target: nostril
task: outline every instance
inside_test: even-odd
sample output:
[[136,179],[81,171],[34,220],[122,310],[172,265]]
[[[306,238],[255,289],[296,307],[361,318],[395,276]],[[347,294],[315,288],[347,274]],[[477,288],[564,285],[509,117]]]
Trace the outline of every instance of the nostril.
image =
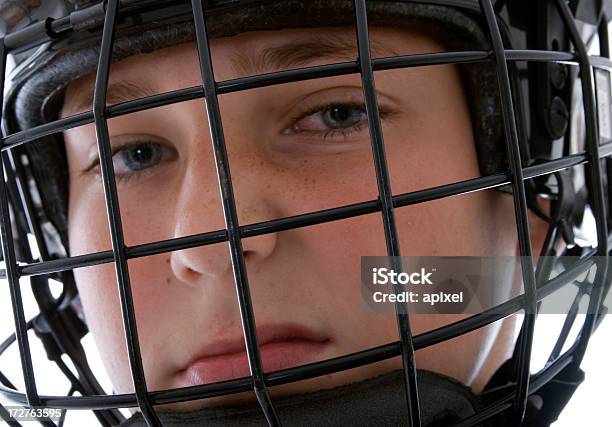
[[257,270],[257,263],[254,262],[257,258],[257,254],[255,251],[251,250],[244,250],[243,252],[243,256],[245,263],[247,267],[247,273],[249,273],[253,272]]
[[176,277],[187,284],[197,284],[203,280],[218,279],[225,276],[231,272],[231,266],[230,255],[228,251],[227,243],[221,244],[208,245],[176,251],[172,253],[171,260],[171,267]]
[[[242,253],[242,258],[248,270],[246,271],[251,272],[252,266],[252,264],[257,257],[256,251],[248,250],[244,250],[243,248]],[[233,266],[234,262],[233,259],[230,253],[230,258],[232,258],[232,259],[229,266],[229,270],[230,274],[232,272],[234,267]]]
[[251,259],[255,256],[255,252],[252,250],[243,250],[243,255],[245,259]]
[[195,286],[199,280],[201,275],[196,271],[184,263],[177,259],[178,257],[173,256],[170,261],[171,270],[174,276],[181,282],[190,286]]
[[271,257],[277,247],[279,237],[278,233],[267,233],[242,240],[243,250],[245,260],[248,260],[252,266],[256,266],[265,262],[265,260]]

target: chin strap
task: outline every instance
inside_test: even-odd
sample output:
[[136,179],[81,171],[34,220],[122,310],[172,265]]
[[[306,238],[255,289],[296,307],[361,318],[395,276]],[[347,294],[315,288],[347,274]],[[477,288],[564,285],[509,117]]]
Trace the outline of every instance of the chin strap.
[[567,366],[563,371],[536,392],[530,396],[528,402],[529,404],[525,419],[524,425],[528,427],[543,426],[548,426],[557,420],[558,417],[561,413],[579,385],[583,382],[585,377],[584,372],[580,369],[573,369],[571,364]]
[[[570,363],[554,377],[534,393],[529,396],[525,415],[522,426],[527,427],[547,427],[556,421],[577,388],[585,379],[584,371]],[[513,366],[512,359],[508,359],[498,370],[479,397],[484,402],[490,403],[500,398],[503,394],[508,392],[508,388],[513,386]],[[503,427],[507,425],[501,415],[494,418],[496,426]]]
[[[331,389],[274,399],[274,404],[282,424],[293,426],[340,426],[405,425],[408,415],[405,402],[402,370],[393,372],[359,382],[341,386]],[[418,370],[417,376],[421,406],[422,426],[439,427],[451,425],[477,412],[481,406],[479,399],[465,386],[453,379],[434,373]],[[192,427],[205,425],[212,427],[232,425],[242,427],[267,425],[264,416],[256,403],[249,403],[245,405],[208,408],[190,412],[158,412],[159,418],[164,426]],[[141,414],[137,414],[120,425],[124,427],[147,426]]]

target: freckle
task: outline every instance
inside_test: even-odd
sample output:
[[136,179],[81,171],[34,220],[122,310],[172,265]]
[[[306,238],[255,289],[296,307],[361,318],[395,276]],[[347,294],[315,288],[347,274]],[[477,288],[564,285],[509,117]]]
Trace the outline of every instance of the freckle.
[[171,281],[170,278],[166,278],[166,284],[168,284],[169,285]]
[[170,258],[167,258],[166,260],[166,264],[170,264]]

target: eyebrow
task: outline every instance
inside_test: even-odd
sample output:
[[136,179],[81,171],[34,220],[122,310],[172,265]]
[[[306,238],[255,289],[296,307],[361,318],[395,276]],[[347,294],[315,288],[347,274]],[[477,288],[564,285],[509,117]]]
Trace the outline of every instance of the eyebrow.
[[[153,87],[149,85],[146,81],[136,82],[128,80],[120,80],[120,81],[109,83],[107,90],[106,105],[113,105],[132,100],[149,96],[158,93]],[[94,97],[93,90],[82,91],[76,95],[75,100],[70,103],[63,115],[68,116],[78,113],[91,110],[93,107],[93,99]]]
[[[357,60],[357,49],[355,37],[345,37],[339,35],[337,38],[313,36],[289,43],[257,50],[253,52],[240,51],[231,55],[230,59],[236,71],[245,76],[268,73],[274,71],[302,67],[318,60],[325,59],[340,61]],[[370,40],[371,58],[395,56],[400,54],[389,46],[374,40]]]
[[[306,66],[318,60],[348,61],[357,59],[357,49],[355,37],[345,37],[340,35],[336,37],[320,37],[314,36],[280,45],[248,52],[244,51],[236,52],[230,55],[229,59],[238,75],[243,77]],[[138,82],[127,80],[120,80],[109,84],[107,90],[106,105],[112,105],[161,93],[144,80]],[[93,102],[93,89],[80,92],[66,110],[65,117],[81,112],[91,110]],[[400,54],[389,46],[370,39],[371,58],[379,58],[399,55]]]

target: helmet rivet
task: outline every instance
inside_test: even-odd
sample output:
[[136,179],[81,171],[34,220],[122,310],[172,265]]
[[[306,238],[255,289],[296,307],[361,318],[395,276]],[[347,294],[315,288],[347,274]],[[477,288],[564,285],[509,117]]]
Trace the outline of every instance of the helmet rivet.
[[561,90],[565,87],[568,77],[568,70],[565,64],[556,63],[552,63],[550,66],[550,81],[553,87],[557,90]]
[[547,118],[548,130],[552,138],[555,139],[561,138],[564,134],[567,128],[569,119],[569,112],[565,103],[560,97],[554,97],[549,108]]

